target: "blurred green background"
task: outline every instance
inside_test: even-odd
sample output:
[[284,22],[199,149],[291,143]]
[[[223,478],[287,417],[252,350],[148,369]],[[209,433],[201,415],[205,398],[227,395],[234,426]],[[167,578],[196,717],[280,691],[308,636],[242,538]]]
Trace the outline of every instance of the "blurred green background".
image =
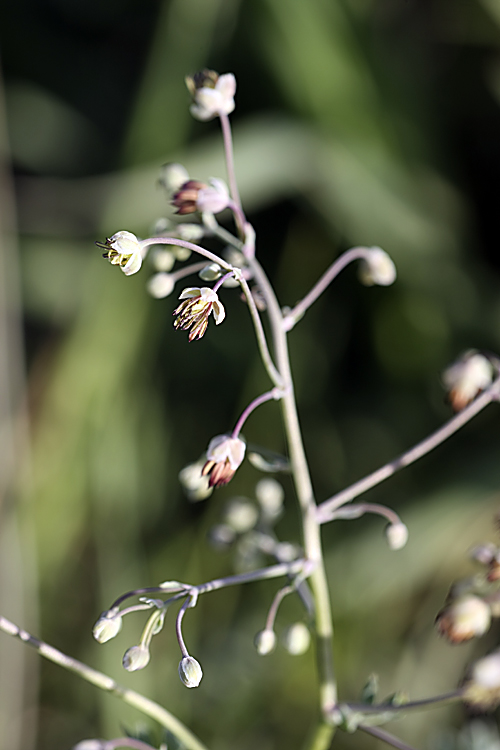
[[[497,237],[500,184],[500,5],[497,0],[130,0],[21,0],[2,4],[0,15],[2,86],[0,98],[1,179],[0,382],[1,472],[0,611],[56,646],[160,702],[186,722],[213,750],[300,748],[316,716],[314,654],[291,658],[282,648],[267,658],[258,657],[251,642],[261,628],[277,585],[269,582],[211,594],[185,617],[186,640],[206,673],[199,690],[187,691],[176,676],[179,657],[172,619],[154,642],[150,666],[132,675],[120,668],[123,651],[137,641],[145,620],[130,617],[118,639],[100,647],[90,635],[95,618],[123,591],[171,578],[198,583],[233,571],[233,553],[213,551],[206,537],[231,495],[251,496],[260,473],[246,463],[230,485],[204,503],[189,504],[177,483],[179,469],[202,454],[212,436],[230,429],[247,401],[267,388],[246,309],[229,289],[223,296],[228,321],[193,345],[171,327],[175,298],[153,301],[144,290],[150,267],[128,279],[102,260],[93,242],[124,228],[147,237],[155,220],[171,211],[157,182],[162,163],[181,160],[195,177],[225,176],[218,125],[191,120],[184,76],[206,66],[236,75],[238,88],[233,119],[238,179],[245,208],[258,233],[258,253],[284,305],[296,302],[338,254],[354,244],[380,245],[394,257],[400,276],[393,288],[362,288],[349,267],[289,336],[301,416],[317,497],[321,501],[415,443],[450,417],[439,378],[443,368],[467,347],[500,351],[500,266]],[[500,485],[498,411],[492,406],[449,443],[366,497],[395,507],[411,530],[406,550],[389,553],[377,517],[338,523],[324,530],[336,628],[336,654],[342,699],[356,699],[370,672],[380,673],[382,696],[401,688],[417,698],[453,689],[470,659],[498,643],[497,626],[480,643],[455,649],[437,638],[432,623],[452,581],[473,572],[466,553],[478,541],[497,538],[493,525]],[[88,737],[115,737],[149,724],[136,712],[0,635],[0,745],[11,750],[63,750]],[[434,711],[393,724],[393,731],[417,747],[452,748],[454,732],[469,718],[463,709]],[[278,407],[271,402],[252,415],[245,428],[245,438],[275,451],[286,450]],[[285,476],[287,514],[276,529],[281,539],[299,541],[293,487]],[[278,615],[278,631],[302,616],[300,603],[290,598]],[[374,739],[341,735],[334,741],[339,748],[373,748]]]

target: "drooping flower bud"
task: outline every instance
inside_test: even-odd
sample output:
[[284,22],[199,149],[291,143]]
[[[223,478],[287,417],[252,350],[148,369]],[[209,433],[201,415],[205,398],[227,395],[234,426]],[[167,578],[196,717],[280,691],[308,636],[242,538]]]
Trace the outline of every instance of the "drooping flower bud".
[[204,267],[198,274],[201,279],[208,282],[217,280],[222,274],[222,269],[220,265],[216,263],[211,263]]
[[234,75],[230,73],[219,76],[215,71],[204,70],[191,77],[186,77],[186,85],[193,99],[193,103],[190,108],[191,114],[197,119],[204,121],[211,119],[221,113],[230,114],[235,108],[234,96],[236,89],[236,81]]
[[130,232],[126,231],[120,231],[106,239],[106,243],[96,242],[96,245],[106,250],[102,257],[109,260],[112,265],[118,265],[125,275],[131,275],[136,273],[140,270],[142,263],[142,253],[141,246],[136,236]]
[[244,458],[246,447],[245,442],[239,438],[233,438],[227,435],[220,435],[213,438],[210,442],[206,454],[207,460],[203,469],[202,474],[210,477],[209,483],[211,487],[219,487],[225,485],[231,480]]
[[184,685],[189,688],[199,687],[203,674],[201,666],[197,660],[190,656],[185,656],[181,661],[178,668],[179,676]]
[[267,655],[271,653],[275,649],[277,640],[276,635],[273,630],[268,629],[264,629],[256,634],[254,640],[254,644],[257,651],[259,655]]
[[409,533],[406,524],[400,522],[390,524],[385,528],[385,533],[388,545],[391,550],[398,550],[403,548],[407,542]]
[[476,706],[484,710],[492,709],[500,704],[500,651],[498,649],[489,655],[479,660],[473,665],[469,675],[464,684],[464,690],[463,697],[465,702],[471,705]]
[[197,203],[200,190],[208,187],[205,183],[195,180],[190,179],[183,183],[178,190],[173,194],[172,203],[177,209],[176,213],[180,215],[184,215],[198,211]]
[[367,286],[378,285],[386,286],[390,285],[395,281],[397,273],[396,268],[391,258],[385,251],[378,247],[373,247],[368,250],[368,256],[362,259],[359,266],[359,278],[362,283]]
[[237,534],[242,534],[254,528],[259,516],[257,507],[253,502],[243,497],[235,497],[227,505],[225,509],[223,518],[226,524],[230,526]]
[[464,353],[460,359],[444,371],[442,376],[443,382],[447,390],[450,403],[455,411],[460,411],[469,403],[483,390],[491,384],[493,377],[493,368],[491,362],[484,356],[473,350]]
[[125,669],[130,672],[140,670],[147,666],[150,660],[150,654],[149,650],[144,644],[130,647],[124,654],[122,662]]
[[93,627],[93,637],[101,644],[113,639],[120,631],[122,626],[122,618],[119,614],[108,611],[103,613]]
[[159,299],[165,298],[173,292],[175,285],[175,279],[170,273],[157,273],[148,280],[147,285],[147,290],[154,298]]
[[490,607],[482,599],[477,596],[471,594],[462,596],[443,608],[436,618],[436,626],[440,634],[448,639],[451,643],[456,644],[484,635],[490,627],[491,619]]
[[296,622],[288,627],[282,634],[282,642],[285,649],[292,655],[300,655],[306,652],[310,646],[311,638],[310,632],[307,626],[302,622]]

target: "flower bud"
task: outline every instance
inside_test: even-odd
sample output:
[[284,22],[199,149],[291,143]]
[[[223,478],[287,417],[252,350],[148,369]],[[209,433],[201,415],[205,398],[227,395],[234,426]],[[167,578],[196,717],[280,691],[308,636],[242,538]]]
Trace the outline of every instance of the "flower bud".
[[385,251],[378,247],[373,247],[367,250],[367,256],[361,260],[359,267],[359,279],[365,286],[380,285],[385,286],[390,285],[395,281],[397,273],[396,268],[391,258]]
[[177,227],[177,233],[180,239],[187,241],[196,242],[200,240],[205,235],[205,231],[203,227],[199,224],[185,223],[180,223]]
[[221,277],[222,271],[221,267],[217,263],[213,263],[204,267],[198,274],[201,279],[208,282],[213,281]]
[[473,350],[469,350],[460,359],[444,371],[442,376],[443,382],[448,391],[448,398],[454,410],[459,411],[469,403],[483,390],[491,384],[493,376],[493,370],[491,362],[484,356]]
[[401,522],[396,522],[388,525],[385,530],[386,539],[390,549],[395,551],[401,549],[406,545],[408,538],[408,534],[409,534],[407,526]]
[[122,617],[109,611],[104,613],[103,613],[93,627],[93,636],[95,640],[102,644],[112,639],[120,632],[122,625]]
[[465,702],[473,706],[477,706],[483,710],[492,709],[500,704],[500,651],[497,650],[476,662],[471,669],[470,675],[465,682],[463,696]]
[[165,298],[173,292],[175,285],[174,277],[170,274],[166,273],[158,273],[150,278],[147,283],[147,290],[154,298],[159,299]]
[[276,545],[274,552],[277,560],[282,563],[291,562],[299,557],[301,553],[301,549],[296,545],[292,543],[288,542],[281,542]]
[[150,660],[150,655],[149,650],[146,646],[141,644],[142,645],[133,646],[125,652],[122,662],[125,669],[130,672],[140,670],[147,666]]
[[169,193],[175,193],[183,184],[189,180],[189,174],[185,167],[178,163],[167,163],[161,167],[160,183],[167,191]]
[[167,273],[172,270],[176,259],[171,249],[167,250],[157,247],[154,251],[152,257],[152,261],[155,268],[158,272],[163,272]]
[[194,502],[206,499],[212,494],[213,490],[209,485],[209,477],[202,475],[202,470],[205,464],[205,457],[196,462],[188,465],[179,472],[178,478],[186,493],[188,499]]
[[197,660],[190,656],[185,656],[181,661],[178,668],[179,676],[184,685],[189,688],[199,687],[203,674],[201,666]]
[[456,644],[484,635],[490,627],[491,619],[491,612],[489,606],[476,595],[463,595],[441,610],[436,619],[436,625],[439,633],[448,639],[451,643]]
[[232,499],[226,506],[224,514],[224,522],[228,525],[238,534],[242,534],[252,529],[257,522],[259,513],[256,506],[251,501],[242,497],[238,497]]
[[276,635],[273,630],[268,629],[264,629],[256,634],[254,641],[254,645],[259,655],[267,655],[271,653],[275,649],[277,640]]
[[107,741],[98,739],[91,739],[82,741],[75,745],[72,750],[106,750],[106,746],[108,745]]
[[273,478],[263,478],[257,484],[255,490],[256,497],[264,512],[268,517],[275,518],[281,514],[284,500],[284,490],[281,484]]
[[215,549],[222,550],[228,549],[234,542],[236,538],[236,533],[233,528],[226,524],[217,524],[210,528],[208,536],[210,542]]
[[310,646],[311,636],[308,627],[302,622],[296,622],[284,630],[282,637],[282,642],[285,649],[292,655],[300,655],[306,652]]

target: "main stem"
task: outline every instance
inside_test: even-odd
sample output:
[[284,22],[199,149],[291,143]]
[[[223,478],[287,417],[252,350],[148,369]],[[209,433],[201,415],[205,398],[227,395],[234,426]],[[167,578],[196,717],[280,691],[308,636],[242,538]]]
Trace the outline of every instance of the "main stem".
[[321,742],[314,740],[310,747],[319,750],[328,748],[334,731],[333,726],[327,727],[327,719],[337,701],[337,692],[334,672],[332,643],[333,631],[329,592],[321,545],[320,526],[316,519],[316,505],[306,457],[302,440],[293,387],[286,333],[283,326],[283,317],[273,289],[258,261],[254,258],[249,258],[248,263],[259,286],[266,300],[272,331],[276,363],[283,381],[284,394],[281,400],[294,482],[302,516],[305,556],[315,566],[309,579],[315,602],[315,622],[317,642],[317,658],[320,687],[320,702],[323,719],[320,732],[316,734],[321,736]]

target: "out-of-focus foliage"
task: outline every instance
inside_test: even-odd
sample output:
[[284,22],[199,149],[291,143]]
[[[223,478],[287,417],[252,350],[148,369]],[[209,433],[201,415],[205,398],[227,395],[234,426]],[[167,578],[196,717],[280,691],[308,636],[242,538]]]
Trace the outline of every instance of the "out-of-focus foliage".
[[[316,714],[314,655],[291,657],[282,650],[262,659],[251,646],[276,589],[272,582],[208,595],[186,617],[187,639],[205,674],[199,690],[186,691],[177,678],[179,655],[172,620],[154,642],[151,663],[143,673],[123,673],[120,656],[138,638],[143,622],[137,614],[116,640],[99,647],[90,636],[95,618],[124,590],[169,579],[197,582],[232,572],[232,554],[214,552],[206,539],[226,500],[234,494],[252,496],[259,472],[246,464],[227,488],[216,492],[205,504],[188,505],[177,482],[179,469],[202,454],[212,436],[230,429],[247,401],[268,387],[246,310],[231,290],[222,293],[228,320],[193,345],[171,328],[174,299],[151,301],[144,288],[150,269],[128,279],[102,260],[93,242],[123,228],[146,237],[156,219],[171,212],[157,183],[161,163],[180,160],[196,178],[225,177],[217,123],[201,124],[190,119],[183,76],[205,66],[235,73],[238,83],[234,128],[237,170],[243,202],[258,233],[258,253],[284,304],[294,304],[342,250],[355,244],[381,245],[394,258],[400,275],[394,288],[363,289],[349,268],[290,335],[301,418],[317,496],[322,500],[419,440],[448,417],[438,373],[466,347],[500,350],[500,267],[496,240],[500,174],[500,17],[495,0],[448,3],[443,0],[202,0],[126,1],[24,0],[3,5],[0,20],[5,110],[18,218],[23,327],[27,354],[31,458],[16,496],[18,517],[3,503],[2,606],[22,616],[22,602],[39,600],[40,621],[25,622],[50,642],[164,704],[215,749],[299,748]],[[473,653],[482,653],[495,642],[495,631],[475,647],[453,648],[438,640],[431,626],[451,581],[472,571],[465,558],[472,544],[495,535],[492,523],[500,489],[498,413],[494,406],[436,453],[370,494],[397,509],[411,530],[405,551],[389,553],[378,519],[339,523],[324,530],[336,628],[336,650],[342,698],[356,698],[370,673],[380,672],[382,694],[402,688],[416,698],[454,688]],[[32,749],[63,750],[87,736],[114,736],[144,721],[136,713],[53,666],[42,665],[38,715],[17,671],[0,668],[0,720],[10,750],[29,750],[28,734],[16,740],[23,727],[36,735]],[[446,710],[407,719],[396,727],[401,737],[418,746],[464,720],[463,712]],[[244,426],[247,440],[283,452],[283,432],[276,404],[263,405]],[[287,515],[278,525],[279,538],[298,541],[292,486],[285,478]],[[281,630],[302,615],[299,602],[286,600],[277,620]],[[338,736],[337,747],[372,747],[372,739]],[[34,685],[34,663],[24,682]]]

